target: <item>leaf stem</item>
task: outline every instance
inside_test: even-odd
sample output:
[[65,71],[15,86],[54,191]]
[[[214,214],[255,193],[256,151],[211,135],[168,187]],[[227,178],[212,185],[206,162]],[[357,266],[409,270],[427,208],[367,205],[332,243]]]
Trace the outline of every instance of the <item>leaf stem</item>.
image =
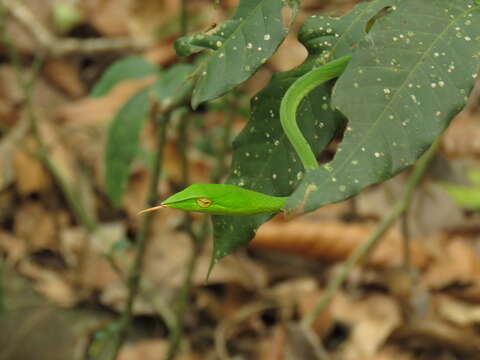
[[[115,333],[112,345],[112,351],[107,359],[114,360],[117,358],[120,349],[124,342],[132,321],[133,315],[133,306],[140,290],[141,275],[148,236],[153,218],[153,213],[147,213],[143,218],[141,225],[136,237],[136,251],[135,256],[127,277],[128,291],[128,295],[124,309],[116,332]],[[170,113],[163,116],[158,115],[158,104],[154,103],[150,113],[153,119],[157,120],[159,124],[155,156],[146,202],[147,207],[153,207],[158,201],[157,191],[160,178],[163,168],[163,160],[166,138],[166,129],[169,121]]]
[[6,266],[5,264],[5,260],[2,258],[0,258],[0,315],[4,313],[6,311],[5,298],[6,293],[5,286],[4,275],[5,277],[5,272],[4,270]]
[[[205,232],[198,234],[194,231],[191,216],[188,212],[184,214],[183,226],[190,237],[192,245],[190,257],[188,261],[181,289],[176,300],[176,306],[174,326],[169,336],[169,348],[163,360],[173,360],[177,353],[181,342],[183,333],[185,313],[186,313],[192,286],[192,280],[198,259],[208,234]],[[188,114],[183,114],[178,131],[178,138],[177,142],[181,156],[181,160],[182,178],[181,183],[182,187],[186,187],[189,183],[190,176],[187,152],[189,119]],[[208,219],[206,216],[204,223],[208,224]]]
[[188,0],[182,0],[181,5],[181,15],[180,20],[181,36],[185,36],[188,32],[188,5],[187,7]]
[[[183,333],[185,313],[186,313],[192,286],[192,280],[198,259],[203,250],[205,242],[209,233],[209,218],[205,215],[200,232],[195,232],[192,226],[192,220],[191,215],[187,212],[184,219],[184,226],[192,241],[192,251],[187,266],[182,286],[177,299],[176,319],[175,326],[169,337],[169,348],[163,360],[173,360],[178,351]],[[226,172],[225,155],[230,145],[231,131],[233,120],[237,110],[237,101],[232,96],[230,111],[225,120],[221,144],[218,148],[216,154],[216,167],[212,172],[211,181],[215,183],[219,181]],[[187,153],[189,116],[184,115],[180,124],[178,140],[179,150],[181,155],[182,181],[182,187],[186,187],[189,183],[190,178]]]
[[382,237],[399,217],[407,210],[412,198],[415,188],[421,180],[436,152],[439,144],[439,137],[436,140],[423,156],[419,160],[415,166],[400,197],[394,205],[389,214],[382,218],[379,224],[368,239],[356,248],[351,254],[344,264],[342,264],[338,272],[329,282],[322,296],[316,304],[313,310],[305,315],[301,322],[302,327],[309,329],[346,279],[351,270],[359,263],[381,239]]

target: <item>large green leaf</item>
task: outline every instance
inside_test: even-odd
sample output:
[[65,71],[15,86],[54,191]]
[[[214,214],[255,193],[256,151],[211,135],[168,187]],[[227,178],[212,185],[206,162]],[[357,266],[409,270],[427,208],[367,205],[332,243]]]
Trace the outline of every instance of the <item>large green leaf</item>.
[[152,85],[151,92],[158,103],[164,107],[171,107],[184,99],[190,91],[192,86],[192,80],[190,76],[193,70],[193,66],[188,64],[180,64],[173,67],[167,71]]
[[138,93],[123,105],[112,121],[108,130],[105,159],[105,182],[107,194],[115,206],[120,206],[123,194],[126,188],[131,163],[137,154],[139,145],[139,136],[149,109],[149,88]]
[[290,2],[285,2],[277,0],[241,0],[236,12],[232,18],[219,26],[210,34],[203,33],[181,38],[176,41],[175,47],[178,55],[185,56],[207,49],[211,51],[203,60],[197,71],[198,77],[193,94],[192,102],[193,108],[203,102],[220,96],[251,77],[255,72],[276,50],[287,34],[287,30],[282,23],[282,8],[287,5],[292,6]]
[[[280,102],[288,87],[302,75],[317,65],[334,58],[348,54],[356,44],[365,34],[364,30],[366,22],[381,9],[392,1],[375,1],[377,2],[359,4],[351,12],[340,18],[333,18],[326,16],[315,16],[307,20],[300,31],[300,39],[309,51],[309,56],[305,63],[291,71],[275,75],[267,87],[254,97],[251,103],[251,119],[233,143],[234,152],[230,176],[226,182],[268,194],[283,196],[291,194],[303,176],[303,167],[281,128],[279,117]],[[331,85],[325,84],[316,89],[304,99],[297,113],[298,121],[314,152],[318,154],[326,147],[342,122],[338,113],[333,112],[329,106]],[[266,215],[236,217],[228,216],[214,216],[214,260],[217,261],[239,247],[246,244],[252,239],[257,228],[272,216]]]
[[290,211],[303,212],[311,211],[329,203],[342,200],[354,195],[367,186],[385,180],[414,163],[463,107],[475,80],[480,57],[480,7],[470,0],[403,0],[398,2],[389,15],[378,20],[366,38],[355,52],[351,62],[336,84],[332,102],[348,119],[348,126],[334,160],[321,168],[308,173],[287,204]]
[[153,64],[138,56],[130,56],[114,62],[103,74],[92,90],[90,96],[95,97],[99,97],[105,95],[116,85],[121,82],[126,80],[142,78],[154,73],[157,69]]

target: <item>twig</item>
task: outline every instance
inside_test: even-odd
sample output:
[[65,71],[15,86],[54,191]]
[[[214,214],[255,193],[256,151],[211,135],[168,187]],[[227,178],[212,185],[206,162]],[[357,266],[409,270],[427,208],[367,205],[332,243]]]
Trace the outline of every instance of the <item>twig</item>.
[[131,50],[142,50],[151,45],[147,42],[140,42],[131,38],[123,37],[103,39],[103,38],[88,39],[60,38],[54,34],[37,19],[27,6],[16,0],[0,0],[8,11],[20,22],[26,27],[44,49],[47,52],[56,56],[60,56],[75,53],[95,53],[108,51]]
[[[177,299],[176,320],[176,325],[173,332],[170,333],[169,342],[169,348],[164,359],[167,360],[172,360],[175,356],[178,350],[183,333],[184,319],[187,308],[192,285],[192,279],[198,259],[203,249],[206,240],[208,236],[209,222],[209,218],[205,216],[199,233],[195,232],[192,226],[192,219],[190,213],[185,213],[183,224],[192,241],[192,252],[188,262],[184,280],[179,294]],[[219,181],[226,172],[225,157],[230,144],[232,123],[237,110],[236,101],[233,96],[231,110],[226,118],[223,129],[223,135],[221,144],[217,150],[216,157],[216,168],[212,171],[211,181],[215,183]],[[178,143],[181,156],[182,180],[182,187],[186,187],[189,183],[189,170],[187,152],[186,152],[188,140],[188,128],[189,120],[188,116],[183,116],[179,129]]]
[[401,218],[401,222],[402,244],[402,263],[404,270],[409,271],[411,264],[411,238],[409,228],[407,213],[408,209],[406,209]]
[[227,166],[225,162],[225,155],[230,148],[231,139],[232,135],[232,128],[234,120],[238,110],[238,103],[237,98],[234,93],[230,98],[229,111],[224,124],[223,130],[223,134],[220,145],[216,151],[217,159],[217,166],[213,173],[211,179],[214,184],[220,182],[227,171]]
[[[191,215],[187,212],[184,216],[183,225],[190,237],[192,246],[190,257],[187,264],[186,270],[181,289],[178,295],[176,302],[175,322],[169,337],[169,347],[164,359],[169,360],[173,359],[176,355],[182,338],[183,332],[185,313],[186,313],[192,286],[192,279],[198,259],[202,251],[207,236],[207,232],[203,231],[198,235],[193,228]],[[182,114],[179,130],[177,143],[179,147],[179,151],[181,155],[182,183],[182,187],[187,187],[190,177],[187,153],[189,116]],[[207,230],[208,220],[205,216],[203,229]]]
[[182,36],[185,36],[188,32],[188,8],[187,6],[188,0],[182,0],[181,7],[181,13],[180,24],[181,32]]
[[6,308],[5,301],[5,297],[6,293],[5,289],[4,274],[5,262],[3,258],[0,258],[0,315],[5,312]]
[[[144,217],[138,233],[136,237],[136,254],[128,274],[128,295],[125,307],[118,325],[117,331],[115,332],[112,344],[112,351],[107,359],[115,360],[124,341],[131,324],[133,315],[133,304],[139,293],[140,287],[141,274],[143,266],[143,262],[148,236],[150,230],[153,217],[153,213],[147,213]],[[163,168],[163,155],[165,146],[166,130],[169,120],[169,113],[163,116],[158,116],[158,104],[153,104],[151,112],[151,117],[158,121],[159,125],[154,165],[153,166],[146,203],[148,207],[153,207],[158,201],[157,191],[160,178]]]
[[358,263],[380,240],[385,233],[393,224],[407,209],[411,201],[415,189],[422,178],[438,148],[439,138],[437,138],[430,148],[420,159],[415,166],[400,197],[394,205],[390,213],[384,217],[369,238],[353,251],[345,263],[341,265],[339,271],[329,282],[326,289],[312,311],[306,314],[300,324],[306,328],[310,328],[321,312],[329,302],[345,280],[350,272]]

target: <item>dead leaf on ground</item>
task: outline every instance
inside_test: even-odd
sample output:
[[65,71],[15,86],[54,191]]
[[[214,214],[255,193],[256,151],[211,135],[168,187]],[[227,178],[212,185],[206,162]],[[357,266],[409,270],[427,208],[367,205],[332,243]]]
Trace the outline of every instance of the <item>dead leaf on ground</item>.
[[439,240],[435,248],[437,250],[434,262],[428,268],[421,280],[428,286],[435,289],[440,289],[455,284],[466,285],[471,284],[480,283],[480,260],[479,256],[467,238],[460,236],[456,236],[452,238],[445,237]]
[[27,253],[27,244],[22,240],[17,238],[11,234],[7,232],[1,231],[0,234],[0,250],[7,255],[7,258],[11,263],[15,264],[24,257]]
[[55,212],[46,208],[43,203],[35,201],[31,201],[29,202],[23,202],[15,213],[14,224],[14,231],[15,237],[25,242],[29,251],[33,252],[46,249],[54,251],[58,250],[58,220]]
[[39,150],[37,142],[34,140],[32,136],[28,136],[17,149],[14,154],[14,163],[16,178],[16,187],[21,196],[27,196],[34,193],[39,193],[47,191],[52,185],[50,176],[37,155]]
[[480,305],[460,301],[449,296],[440,295],[435,298],[435,305],[436,309],[440,314],[444,318],[448,321],[459,326],[472,326],[480,324]]
[[479,115],[468,114],[465,110],[453,120],[443,136],[441,145],[443,152],[450,158],[478,156],[480,155],[480,128]]
[[[255,237],[249,246],[260,249],[265,249],[300,255],[309,258],[331,261],[338,261],[345,260],[351,252],[371,235],[377,225],[366,223],[348,223],[336,220],[326,221],[306,221],[302,218],[287,222],[270,222],[263,225],[257,232]],[[369,259],[369,264],[377,266],[396,266],[402,264],[402,239],[397,229],[393,229],[386,234]],[[412,241],[411,254],[412,262],[419,267],[425,266],[429,258],[429,254],[419,241]]]
[[384,295],[371,295],[361,299],[354,300],[343,293],[339,293],[334,299],[332,303],[332,311],[334,319],[343,323],[348,324],[351,328],[350,335],[346,343],[342,348],[342,359],[347,360],[354,360],[367,358],[377,353],[394,330],[402,323],[401,318],[400,310],[395,300],[388,296]]
[[33,280],[33,288],[36,290],[46,298],[54,302],[57,306],[66,307],[72,307],[80,301],[75,288],[71,281],[67,278],[66,274],[59,273],[35,264],[28,260],[24,260],[19,265],[19,271],[25,276]]
[[73,61],[67,61],[63,59],[49,59],[45,65],[43,70],[47,78],[56,86],[73,98],[77,98],[85,96],[87,92],[85,85],[81,80],[79,70]]

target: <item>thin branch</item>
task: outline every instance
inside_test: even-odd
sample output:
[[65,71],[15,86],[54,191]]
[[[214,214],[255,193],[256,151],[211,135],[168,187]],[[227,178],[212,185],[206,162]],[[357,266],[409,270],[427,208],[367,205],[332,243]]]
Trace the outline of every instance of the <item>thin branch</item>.
[[[190,257],[186,267],[185,276],[183,280],[181,289],[176,300],[175,325],[169,335],[169,347],[164,359],[167,360],[172,360],[177,354],[183,334],[184,322],[185,315],[189,302],[192,284],[192,280],[198,259],[202,251],[207,235],[207,233],[197,234],[193,228],[193,220],[189,212],[184,214],[183,226],[190,237],[192,245]],[[180,125],[178,131],[178,150],[181,155],[182,183],[182,188],[188,185],[190,177],[187,149],[188,139],[188,127],[190,120],[187,114],[182,114]],[[208,217],[204,217],[204,223],[208,221]]]
[[123,37],[102,39],[104,38],[86,39],[60,38],[54,34],[36,18],[29,8],[17,0],[0,0],[4,6],[35,38],[45,51],[56,56],[60,56],[75,53],[95,53],[109,51],[132,50],[142,50],[151,45],[148,41],[140,42],[131,38]]
[[407,209],[410,203],[415,189],[421,180],[437,150],[439,142],[439,137],[427,152],[420,158],[408,180],[406,185],[400,197],[394,205],[390,213],[381,219],[380,223],[368,239],[355,249],[345,263],[341,265],[338,273],[329,282],[326,289],[312,311],[306,314],[300,324],[306,328],[310,328],[323,310],[346,279],[351,271],[370,251],[381,239],[382,237],[394,223]]
[[[139,231],[136,238],[136,254],[128,275],[128,295],[125,307],[112,343],[112,351],[107,359],[115,360],[130,328],[133,316],[133,306],[140,290],[140,284],[143,261],[150,229],[153,218],[153,213],[147,213],[144,217]],[[157,191],[160,178],[163,168],[163,157],[166,139],[166,130],[169,120],[169,113],[164,116],[158,116],[158,104],[153,104],[151,112],[151,117],[158,121],[159,125],[154,165],[152,171],[146,203],[147,207],[153,207],[158,201]]]
[[4,269],[6,268],[5,261],[3,258],[0,258],[0,315],[2,315],[6,310],[5,298],[6,296],[5,283],[4,279],[5,273]]
[[[192,279],[198,259],[204,247],[205,242],[208,236],[209,224],[209,217],[204,217],[200,233],[195,232],[192,226],[192,219],[190,213],[185,213],[183,225],[190,237],[192,242],[192,252],[188,262],[184,280],[179,294],[177,299],[176,320],[176,325],[173,332],[170,333],[169,342],[169,348],[164,359],[167,360],[172,360],[178,351],[183,333],[184,321],[185,314],[187,310],[192,284]],[[223,127],[223,134],[220,145],[217,150],[216,155],[216,164],[215,168],[212,172],[211,181],[215,183],[219,181],[226,172],[225,157],[230,145],[232,124],[237,110],[237,102],[235,97],[231,97],[230,110],[225,120]],[[186,187],[189,183],[190,178],[187,151],[189,117],[184,115],[180,124],[178,140],[179,150],[181,157],[182,179],[182,187]]]
[[180,24],[181,32],[182,36],[185,36],[188,32],[188,5],[187,7],[188,0],[182,0],[181,7],[181,13]]

